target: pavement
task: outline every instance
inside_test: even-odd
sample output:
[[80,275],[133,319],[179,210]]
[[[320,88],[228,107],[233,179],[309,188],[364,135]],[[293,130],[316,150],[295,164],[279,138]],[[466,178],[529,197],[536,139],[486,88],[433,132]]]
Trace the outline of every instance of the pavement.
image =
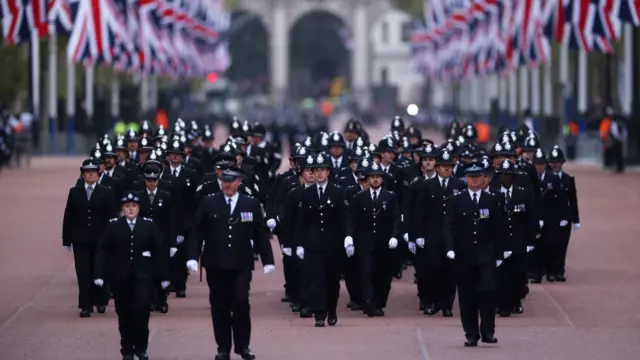
[[[328,359],[407,360],[573,360],[640,360],[640,260],[640,243],[637,212],[640,201],[640,178],[637,174],[613,175],[585,165],[568,164],[567,172],[576,175],[582,228],[572,235],[568,256],[567,283],[532,285],[530,294],[525,301],[523,315],[497,320],[498,345],[464,348],[458,306],[454,306],[454,318],[427,317],[417,311],[417,300],[412,268],[406,271],[402,280],[394,281],[386,317],[372,319],[346,309],[346,289],[341,290],[339,322],[336,327],[314,328],[312,320],[295,317],[281,301],[283,278],[277,241],[272,242],[277,257],[276,272],[268,275],[256,270],[251,291],[252,317],[252,348],[260,360]],[[61,248],[61,224],[68,188],[74,184],[82,157],[42,157],[35,158],[30,169],[14,169],[0,173],[0,203],[3,207],[0,228],[0,360],[88,360],[119,359],[119,339],[115,312],[111,304],[106,314],[84,319],[78,318],[76,285],[72,256]],[[216,350],[208,306],[208,288],[194,276],[190,276],[186,299],[169,298],[169,314],[152,314],[149,353],[153,360],[213,359]],[[386,124],[369,128],[372,139],[378,139],[388,131]],[[341,130],[345,118],[335,118],[331,130]]]

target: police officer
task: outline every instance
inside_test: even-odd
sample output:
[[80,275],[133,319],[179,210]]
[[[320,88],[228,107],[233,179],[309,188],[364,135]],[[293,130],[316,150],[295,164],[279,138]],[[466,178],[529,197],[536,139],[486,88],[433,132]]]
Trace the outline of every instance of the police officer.
[[525,288],[527,280],[526,275],[526,253],[532,251],[535,246],[535,238],[538,231],[537,215],[533,206],[533,197],[529,190],[514,185],[514,179],[518,171],[515,164],[509,160],[503,160],[502,165],[496,170],[501,186],[493,190],[495,194],[499,194],[502,205],[504,223],[501,230],[501,238],[505,241],[503,253],[504,260],[502,265],[498,270],[499,276],[498,303],[500,317],[507,317],[512,314],[521,314],[523,310],[521,300],[526,295]]
[[350,202],[350,216],[347,235],[354,239],[354,246],[357,251],[360,278],[363,292],[362,298],[365,302],[364,309],[365,314],[371,317],[378,316],[384,316],[384,312],[391,287],[391,281],[397,270],[398,255],[394,253],[399,244],[397,239],[401,237],[401,213],[397,197],[393,192],[382,189],[384,174],[380,165],[374,162],[363,171],[369,182],[369,190],[358,193]]
[[221,178],[223,185],[222,192],[204,198],[198,208],[193,230],[188,240],[188,257],[187,268],[192,272],[197,272],[198,268],[197,258],[204,238],[204,246],[201,259],[202,265],[206,270],[206,279],[210,290],[209,299],[215,338],[218,348],[217,360],[229,360],[233,337],[234,352],[246,360],[251,360],[256,358],[249,348],[251,329],[249,297],[249,287],[254,267],[253,252],[254,245],[258,249],[266,274],[275,270],[273,255],[269,241],[270,235],[265,223],[260,203],[256,199],[238,192],[244,174],[240,168],[230,167],[222,171]]
[[94,265],[94,284],[99,287],[104,286],[104,279],[108,278],[113,292],[116,312],[118,316],[118,324],[121,340],[121,353],[124,360],[133,360],[134,355],[141,360],[148,360],[147,350],[149,333],[148,325],[150,314],[150,306],[155,283],[158,279],[162,288],[169,287],[169,274],[165,248],[159,230],[151,219],[139,217],[140,199],[137,194],[129,192],[121,200],[123,216],[111,219],[101,235],[98,243]]
[[[498,341],[495,337],[495,304],[494,300],[495,282],[495,269],[503,263],[503,246],[500,238],[502,222],[500,204],[497,197],[482,190],[482,178],[483,168],[477,164],[466,169],[466,180],[468,189],[452,197],[445,216],[444,229],[446,256],[454,262],[456,274],[461,319],[466,338],[464,345],[468,347],[476,347],[479,341],[492,344]],[[480,314],[480,326],[478,322],[478,314]]]
[[95,305],[99,313],[105,313],[108,298],[107,292],[93,285],[94,278],[92,265],[95,261],[96,251],[96,236],[103,232],[109,220],[116,212],[112,190],[105,186],[97,184],[99,165],[92,160],[88,159],[83,161],[80,171],[84,180],[81,184],[70,189],[65,208],[62,229],[62,246],[69,251],[73,251],[79,293],[78,306],[81,310],[80,317],[90,317]]
[[307,269],[307,279],[309,283],[309,305],[314,314],[316,327],[324,327],[325,318],[329,325],[333,326],[337,324],[337,307],[340,289],[340,280],[343,264],[343,250],[348,249],[349,255],[353,255],[353,237],[344,237],[347,230],[347,212],[344,200],[344,190],[329,180],[332,166],[329,156],[318,154],[315,159],[314,170],[316,185],[305,189],[298,204],[299,218],[295,232],[296,248],[301,247]]
[[[162,245],[165,251],[161,252],[156,256],[165,256],[165,263],[169,263],[169,258],[174,256],[177,252],[175,215],[173,211],[171,194],[167,191],[163,190],[158,187],[159,179],[162,169],[159,165],[153,162],[147,161],[144,166],[143,173],[145,188],[141,191],[137,192],[136,195],[139,199],[139,216],[145,218],[151,219],[157,226],[161,235]],[[154,289],[152,309],[159,312],[164,313],[168,312],[167,294],[160,286],[159,282]]]

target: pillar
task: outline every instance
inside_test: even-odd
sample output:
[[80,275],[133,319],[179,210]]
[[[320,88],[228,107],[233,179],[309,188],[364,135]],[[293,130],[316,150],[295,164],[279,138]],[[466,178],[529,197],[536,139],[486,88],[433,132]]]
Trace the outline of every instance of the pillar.
[[370,46],[368,23],[368,6],[362,1],[356,1],[353,16],[353,29],[354,47],[351,59],[352,60],[351,71],[353,75],[352,82],[352,92],[359,106],[363,109],[369,108],[371,103],[370,84]]
[[633,70],[633,63],[634,59],[633,52],[633,27],[629,24],[624,24],[623,46],[624,44],[623,72],[624,75],[622,89],[620,96],[621,100],[620,99],[622,113],[626,116],[628,116],[632,113],[634,81]]
[[554,99],[553,94],[554,82],[552,74],[552,62],[550,61],[544,64],[543,71],[543,116],[553,116],[553,110],[554,106],[553,99]]
[[518,93],[517,84],[517,74],[514,70],[508,74],[508,96],[509,104],[508,108],[510,116],[516,116],[518,109],[518,101],[517,97]]
[[519,107],[518,109],[521,115],[525,110],[529,109],[530,104],[529,103],[529,94],[530,90],[529,85],[529,70],[526,66],[519,69],[519,78],[518,80],[520,89],[519,94],[520,98]]
[[531,69],[531,111],[534,116],[541,116],[540,86],[540,79],[539,66]]
[[289,23],[287,20],[287,15],[285,6],[281,1],[277,1],[274,5],[273,13],[272,32],[270,37],[271,45],[270,53],[271,59],[270,63],[271,69],[271,88],[273,99],[276,103],[284,101],[287,97],[289,65]]
[[577,108],[579,113],[581,114],[587,111],[588,107],[588,97],[587,93],[588,87],[588,64],[587,53],[583,50],[579,50],[578,61],[578,99]]

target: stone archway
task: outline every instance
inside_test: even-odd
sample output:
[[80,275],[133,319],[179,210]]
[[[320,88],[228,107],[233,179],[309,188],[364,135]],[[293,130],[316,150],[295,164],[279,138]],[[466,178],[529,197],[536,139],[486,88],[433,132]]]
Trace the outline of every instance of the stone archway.
[[254,91],[269,91],[269,63],[270,59],[269,50],[270,46],[269,41],[270,35],[267,26],[264,22],[262,16],[253,12],[240,9],[232,12],[232,22],[238,21],[243,23],[242,30],[232,33],[230,37],[229,46],[230,54],[233,60],[230,67],[227,71],[227,76],[230,80],[239,85],[241,90]]

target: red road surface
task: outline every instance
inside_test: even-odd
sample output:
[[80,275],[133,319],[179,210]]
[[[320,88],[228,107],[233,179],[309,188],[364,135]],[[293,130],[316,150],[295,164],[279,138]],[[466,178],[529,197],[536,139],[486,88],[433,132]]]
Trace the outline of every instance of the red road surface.
[[[413,271],[408,269],[403,280],[394,282],[386,318],[371,319],[345,309],[346,290],[342,291],[338,327],[315,329],[311,320],[294,317],[285,304],[280,303],[283,279],[279,262],[276,274],[265,275],[256,270],[251,296],[253,320],[252,348],[259,359],[272,360],[326,359],[409,360],[540,360],[636,360],[640,359],[640,250],[637,211],[640,205],[640,176],[633,174],[620,176],[607,174],[591,168],[573,166],[567,170],[577,176],[582,226],[572,237],[568,260],[567,283],[535,285],[525,303],[525,315],[497,320],[498,345],[471,349],[462,347],[463,337],[457,307],[453,319],[425,316],[417,312],[416,290],[411,281]],[[61,249],[61,219],[68,188],[75,180],[81,158],[36,158],[31,170],[14,170],[3,172],[0,178],[0,360],[95,360],[119,358],[119,341],[114,310],[111,305],[106,314],[80,320],[76,307],[77,297],[72,256]],[[171,298],[169,314],[152,314],[149,352],[151,359],[213,359],[215,348],[207,300],[207,288],[193,275],[188,283],[187,299]],[[372,138],[377,139],[383,134],[382,127],[371,131]],[[274,240],[274,253],[279,248]]]

